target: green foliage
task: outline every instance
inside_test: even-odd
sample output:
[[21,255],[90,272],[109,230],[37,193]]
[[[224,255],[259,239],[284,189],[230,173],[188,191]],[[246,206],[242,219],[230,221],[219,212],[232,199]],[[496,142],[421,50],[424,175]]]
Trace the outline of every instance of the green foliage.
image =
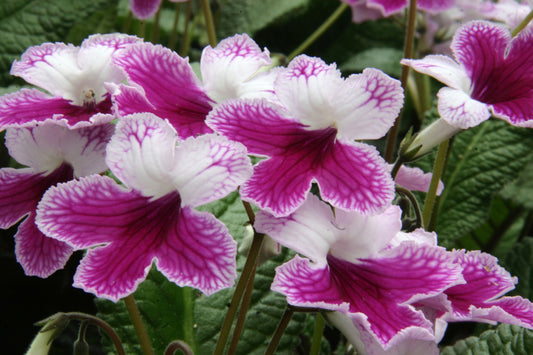
[[443,355],[485,355],[489,354],[510,355],[528,355],[533,353],[533,331],[516,326],[501,324],[495,329],[486,331],[478,337],[470,337],[458,342],[453,346],[447,347],[440,353]]
[[[3,0],[0,9],[0,62],[0,85],[7,86],[13,83],[15,79],[9,75],[9,70],[13,61],[18,58],[28,47],[46,42],[63,42],[67,39],[77,45],[90,34],[97,33],[98,31],[109,32],[113,31],[111,16],[113,16],[113,6],[116,6],[118,0]],[[104,16],[103,11],[110,13]]]
[[528,237],[515,245],[507,255],[500,263],[514,276],[518,277],[518,283],[515,289],[509,295],[518,295],[529,299],[533,298],[533,237]]
[[340,68],[344,72],[360,72],[369,67],[380,69],[388,74],[396,77],[400,77],[401,69],[400,61],[403,57],[403,50],[392,48],[372,48],[356,54],[348,60],[343,63]]
[[440,208],[436,228],[441,244],[454,248],[456,240],[477,228],[487,219],[492,197],[507,183],[513,181],[531,158],[530,154],[533,148],[533,132],[522,128],[512,127],[508,123],[497,120],[490,120],[476,127],[460,133],[455,137],[444,180],[445,188],[440,198]]

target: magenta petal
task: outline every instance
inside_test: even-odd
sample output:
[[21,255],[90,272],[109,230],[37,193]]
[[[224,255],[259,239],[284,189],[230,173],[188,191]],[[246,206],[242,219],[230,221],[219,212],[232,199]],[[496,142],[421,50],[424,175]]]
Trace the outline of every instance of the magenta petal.
[[73,248],[63,242],[47,237],[39,231],[35,223],[35,214],[33,211],[20,225],[17,233],[14,237],[16,242],[15,253],[18,261],[24,269],[26,275],[44,278],[48,277],[56,271],[63,268],[73,252]]
[[527,299],[517,296],[514,297],[504,297],[498,300],[488,302],[481,307],[473,311],[474,319],[477,320],[481,319],[522,326],[533,330],[533,303]]
[[385,16],[388,16],[394,13],[398,12],[407,6],[409,0],[367,0],[367,4],[369,7],[376,8],[382,11]]
[[330,153],[325,156],[316,178],[320,189],[322,198],[333,205],[346,210],[354,210],[364,213],[374,213],[390,204],[394,196],[394,184],[388,168],[385,162],[379,155],[378,151],[372,146],[359,143],[347,144],[337,142],[332,148]]
[[236,270],[236,260],[237,244],[233,239],[226,226],[211,214],[206,212],[199,212],[186,207],[181,210],[176,222],[165,239],[160,245],[156,254],[157,259],[156,264],[159,270],[170,280],[181,286],[190,286],[196,288],[209,295],[221,289],[231,287],[237,275]]
[[285,152],[285,147],[301,135],[304,127],[302,124],[286,118],[287,113],[280,107],[265,100],[240,99],[242,100],[228,100],[223,103],[216,106],[208,115],[206,122],[213,130],[235,141],[238,141],[246,146],[250,154],[265,156],[283,155]]
[[[205,118],[211,109],[211,101],[200,87],[199,81],[189,64],[187,59],[182,58],[174,52],[161,46],[148,43],[138,43],[130,46],[122,51],[114,58],[114,62],[128,74],[128,84],[142,87],[147,100],[152,106],[140,112],[152,112],[162,118],[166,118],[178,131],[183,138],[194,135],[212,132],[204,123]],[[141,105],[137,104],[131,108],[119,106],[119,112],[128,113],[138,112],[142,109]],[[180,131],[181,127],[192,132],[192,134],[182,135]],[[131,99],[123,99],[122,103],[131,102]],[[192,125],[201,127],[192,129]],[[117,97],[118,103],[122,100]]]
[[0,97],[0,130],[10,127],[30,127],[44,121],[51,120],[71,128],[78,128],[112,121],[115,117],[110,114],[111,110],[111,101],[109,97],[93,108],[87,108],[80,106],[72,105],[69,101],[59,97],[52,97],[36,89],[21,89],[20,91]]
[[162,0],[130,0],[130,9],[134,16],[140,20],[144,20],[149,18],[153,16],[158,10]]

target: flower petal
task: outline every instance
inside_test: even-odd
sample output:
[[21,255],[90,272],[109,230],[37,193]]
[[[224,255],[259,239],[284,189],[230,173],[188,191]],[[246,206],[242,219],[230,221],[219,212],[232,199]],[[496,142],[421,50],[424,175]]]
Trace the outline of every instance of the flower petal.
[[360,74],[354,74],[347,78],[341,87],[335,92],[336,98],[332,103],[335,110],[336,122],[339,137],[349,141],[364,139],[378,139],[384,136],[393,124],[403,105],[403,91],[399,81],[390,77],[381,71],[373,68],[367,68]]
[[135,114],[124,117],[118,122],[115,133],[107,147],[106,161],[112,172],[117,177],[127,186],[141,192],[146,196],[157,198],[175,190],[170,174],[175,165],[175,153],[177,137],[176,131],[166,122],[152,114],[145,113],[143,114]]
[[240,100],[228,100],[223,103],[216,106],[208,115],[206,122],[212,129],[234,141],[240,142],[246,146],[250,154],[262,156],[275,156],[284,154],[286,150],[286,146],[295,140],[305,132],[302,124],[288,118],[286,112],[279,106],[271,103],[265,100],[253,99],[242,99]]
[[195,138],[191,137],[181,142],[175,151],[175,163],[173,173],[173,184],[180,193],[183,205],[198,206],[220,199],[236,189],[240,185],[246,181],[252,174],[253,168],[245,147],[240,143],[231,141],[224,137],[212,134],[208,134]]
[[[141,103],[130,106],[126,105],[132,100],[120,98],[120,92],[117,96],[118,110],[121,115],[138,112],[153,112],[159,117],[168,119],[171,124],[175,127],[182,138],[204,134],[212,131],[204,124],[205,117],[211,109],[211,100],[200,87],[200,83],[188,62],[188,58],[182,58],[170,50],[161,46],[148,43],[139,43],[130,46],[122,51],[114,58],[114,62],[128,74],[128,84],[143,88],[146,100],[152,104],[143,110]],[[184,127],[185,131],[181,133],[181,127]]]
[[[268,50],[261,51],[258,45],[246,34],[231,36],[223,40],[214,48],[210,46],[205,47],[202,53],[201,61],[201,72],[205,90],[209,97],[216,102],[221,102],[230,98],[235,98],[242,97],[244,94],[253,95],[253,92],[248,92],[244,91],[244,84],[250,80],[257,81],[257,78],[252,78],[260,68],[272,64]],[[262,85],[256,82],[254,86],[260,92],[273,93],[273,79],[266,76],[261,77]]]
[[[425,173],[422,169],[415,167],[409,167],[402,165],[399,170],[396,176],[395,181],[398,185],[402,186],[410,190],[427,192],[429,189],[432,177],[432,173]],[[441,194],[444,188],[444,184],[440,180],[437,189],[437,195]]]
[[345,144],[336,141],[330,153],[324,156],[316,177],[321,193],[322,198],[336,207],[346,210],[354,210],[365,214],[378,212],[391,203],[394,196],[394,184],[386,163],[379,155],[378,151],[372,146],[360,143]]
[[490,118],[491,115],[486,104],[471,98],[463,91],[446,87],[442,87],[438,93],[438,110],[442,119],[452,126],[463,129],[471,128],[478,125],[484,121]]
[[416,71],[433,77],[448,86],[455,89],[459,89],[466,92],[469,92],[471,84],[470,78],[465,71],[463,66],[447,56],[441,55],[429,55],[424,58],[416,60],[412,59],[402,59],[401,64],[410,66]]
[[4,95],[0,97],[0,131],[10,127],[32,127],[49,120],[53,121],[58,124],[71,128],[77,128],[106,123],[111,122],[115,117],[110,114],[111,110],[111,99],[108,97],[93,108],[86,108],[82,106],[72,105],[69,101],[59,97],[52,97],[36,89],[23,89],[14,93]]
[[15,253],[18,261],[23,268],[26,275],[44,278],[48,277],[56,271],[63,268],[73,252],[73,248],[66,243],[47,237],[41,233],[35,224],[35,213],[31,212],[29,216],[21,223],[15,236]]
[[181,209],[176,223],[169,229],[169,233],[160,245],[156,254],[157,259],[156,264],[159,270],[170,280],[181,286],[189,286],[199,289],[208,296],[213,293],[232,286],[237,275],[236,268],[236,262],[237,244],[233,239],[225,225],[209,213],[196,211],[188,207]]

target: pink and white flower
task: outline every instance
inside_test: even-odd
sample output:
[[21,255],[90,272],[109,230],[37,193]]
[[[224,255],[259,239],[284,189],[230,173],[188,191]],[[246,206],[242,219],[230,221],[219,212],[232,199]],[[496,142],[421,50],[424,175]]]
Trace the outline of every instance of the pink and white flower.
[[169,121],[177,130],[181,138],[213,132],[205,123],[205,119],[214,104],[230,98],[259,96],[264,97],[272,96],[272,85],[276,71],[257,73],[260,69],[272,65],[268,50],[262,51],[250,37],[243,33],[221,41],[215,48],[207,47],[203,51],[200,64],[201,68],[202,82],[198,78],[187,60],[169,49],[149,43],[140,43],[129,47],[114,59],[115,64],[128,74],[128,85],[121,84],[115,87],[114,101],[119,115],[143,112],[150,112]]
[[453,257],[443,248],[432,245],[424,240],[434,237],[418,230],[410,234],[401,233],[401,210],[396,206],[391,206],[382,214],[367,217],[356,212],[332,211],[331,207],[321,201],[315,195],[310,195],[302,206],[289,217],[276,218],[264,212],[258,212],[255,225],[257,231],[268,235],[281,244],[294,250],[307,258],[298,256],[276,269],[276,275],[271,289],[287,296],[288,303],[298,306],[320,308],[339,312],[349,317],[359,332],[362,343],[368,346],[377,342],[382,349],[386,350],[406,340],[435,341],[432,322],[427,320],[422,312],[410,305],[418,300],[438,295],[451,286],[462,283],[461,268],[452,262]]
[[457,129],[465,129],[476,126],[493,115],[506,121],[513,125],[525,127],[533,127],[533,88],[531,84],[533,77],[533,29],[526,29],[513,38],[506,27],[486,21],[473,21],[464,25],[456,32],[451,47],[456,59],[440,55],[430,55],[420,60],[402,59],[402,64],[411,66],[414,70],[432,76],[447,85],[438,92],[438,110],[441,117],[448,124]]
[[196,211],[195,207],[211,202],[227,195],[250,176],[252,168],[244,146],[219,136],[209,135],[183,140],[178,139],[176,131],[168,123],[149,113],[125,116],[116,125],[116,132],[108,145],[106,161],[112,172],[126,187],[105,176],[94,175],[57,186],[46,193],[38,207],[37,225],[46,235],[69,244],[76,249],[89,249],[79,266],[74,278],[74,286],[115,301],[134,292],[138,284],[143,281],[154,262],[159,270],[170,280],[181,286],[195,287],[207,295],[232,285],[236,276],[236,244],[224,224],[209,213]]
[[112,56],[129,44],[140,41],[137,37],[118,34],[93,35],[83,41],[80,47],[62,43],[47,43],[27,49],[23,54],[20,61],[14,61],[10,74],[23,78],[27,82],[45,90],[49,94],[37,89],[25,89],[0,97],[0,130],[10,127],[30,127],[49,120],[71,128],[76,128],[109,122],[115,118],[111,113],[111,97],[104,86],[106,82],[118,83],[125,79],[125,74],[119,69],[110,64]]
[[51,124],[47,124],[31,128],[9,128],[6,133],[6,144],[12,157],[20,163],[29,167],[20,169],[4,168],[0,170],[0,228],[9,228],[25,217],[15,236],[15,253],[26,274],[42,277],[47,277],[64,266],[72,253],[72,248],[66,243],[46,237],[37,228],[35,221],[37,204],[47,189],[57,183],[68,181],[74,178],[107,170],[105,162],[105,148],[114,130],[114,125],[102,125],[74,130]]
[[[407,7],[409,3],[409,0],[342,0],[342,2],[347,3],[352,9],[352,18],[353,22],[358,23],[370,20],[374,20],[395,14],[401,11]],[[417,0],[417,8],[434,13],[450,8],[454,4],[454,0]]]
[[353,141],[363,139],[377,139],[384,136],[398,114],[403,102],[403,93],[398,81],[393,79],[376,69],[367,69],[361,74],[356,74],[344,79],[334,65],[327,65],[320,59],[302,55],[295,58],[284,72],[280,73],[274,84],[275,92],[282,106],[266,99],[230,100],[216,106],[208,116],[207,124],[219,133],[246,145],[250,154],[267,157],[256,166],[252,177],[240,189],[242,198],[278,216],[288,215],[297,209],[304,201],[312,183],[316,182],[320,189],[322,198],[336,207],[368,213],[375,213],[390,204],[394,195],[394,187],[389,168],[374,147]]

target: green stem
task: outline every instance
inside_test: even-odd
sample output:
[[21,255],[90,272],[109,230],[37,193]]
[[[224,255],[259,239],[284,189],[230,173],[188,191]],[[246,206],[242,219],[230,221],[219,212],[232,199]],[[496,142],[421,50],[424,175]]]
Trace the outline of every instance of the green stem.
[[133,295],[129,295],[123,299],[130,317],[136,333],[141,346],[142,352],[145,355],[155,355],[152,347],[150,341],[147,331],[143,322],[138,308]]
[[184,342],[179,340],[177,340],[170,343],[165,350],[164,355],[172,355],[178,350],[182,351],[184,355],[194,355],[194,353],[187,343]]
[[177,38],[177,29],[179,21],[179,19],[181,11],[181,7],[182,3],[176,3],[175,6],[175,14],[174,18],[173,25],[169,42],[169,49],[174,50],[176,44]]
[[288,305],[286,309],[270,342],[265,352],[265,355],[271,355],[275,354],[275,351],[278,345],[280,340],[286,329],[292,317],[294,310]]
[[396,191],[401,195],[407,198],[408,198],[409,201],[415,213],[415,215],[417,222],[417,228],[423,226],[423,217],[420,208],[416,199],[416,198],[411,191],[403,187],[397,185],[396,187]]
[[238,318],[233,331],[233,334],[228,352],[228,355],[232,355],[236,353],[238,343],[243,330],[247,312],[249,307],[250,302],[254,284],[255,276],[255,270],[253,271],[248,281],[241,305]]
[[445,168],[449,145],[450,140],[449,139],[442,142],[439,146],[436,160],[435,160],[432,177],[429,190],[426,196],[423,213],[424,228],[430,232],[431,219],[433,211],[435,207],[435,202],[437,197],[437,193],[438,185],[443,174]]
[[181,57],[185,57],[187,55],[189,43],[189,27],[192,8],[192,4],[191,6],[192,1],[188,0],[190,1],[187,1],[186,9],[185,22],[184,29],[180,51],[179,53]]
[[511,32],[512,36],[513,37],[514,37],[521,31],[526,27],[533,18],[533,9],[517,27]]
[[[405,39],[404,50],[404,58],[412,58],[412,56],[416,23],[416,13],[417,0],[410,0],[408,14],[408,25]],[[387,162],[392,162],[400,122],[400,118],[403,113],[403,107],[390,130],[387,136],[386,148],[384,157]],[[405,92],[409,75],[409,66],[402,66],[401,77],[401,86]]]
[[131,11],[129,11],[125,22],[122,31],[124,33],[128,33],[129,30],[133,19],[133,15]]
[[153,26],[152,35],[152,43],[157,43],[159,35],[159,26],[160,18],[161,6],[160,6],[155,15]]
[[254,233],[252,244],[240,278],[235,289],[230,305],[226,314],[216,346],[214,353],[216,355],[221,355],[223,352],[236,314],[250,278],[256,267],[257,261],[264,237],[263,234]]
[[349,6],[345,3],[342,3],[326,20],[322,25],[318,28],[298,47],[292,52],[288,56],[288,61],[292,60],[293,58],[302,53],[323,34],[340,16]]
[[311,347],[309,354],[310,355],[320,355],[321,343],[324,329],[325,325],[325,320],[323,316],[319,313],[317,313],[316,317],[314,330],[312,342]]
[[183,327],[183,337],[186,343],[190,344],[191,351],[194,353],[196,352],[196,345],[194,331],[194,303],[195,298],[193,289],[188,287],[182,287],[183,307],[182,323]]
[[217,44],[216,34],[215,29],[213,18],[209,2],[209,0],[202,0],[202,6],[204,14],[206,25],[208,37],[210,45],[214,48]]
[[147,21],[143,20],[141,22],[140,20],[139,33],[139,37],[144,38],[145,38],[146,30],[146,22]]

